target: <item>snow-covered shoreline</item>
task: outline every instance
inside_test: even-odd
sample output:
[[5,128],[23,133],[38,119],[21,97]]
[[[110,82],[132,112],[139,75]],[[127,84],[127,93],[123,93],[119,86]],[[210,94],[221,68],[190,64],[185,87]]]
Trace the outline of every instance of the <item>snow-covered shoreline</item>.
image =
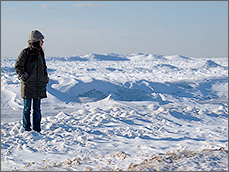
[[[13,68],[16,58],[5,58],[1,60],[1,171],[7,171],[17,170],[24,171],[32,170],[59,171],[72,170],[76,171],[89,170],[154,170],[200,170],[204,171],[215,170],[228,170],[228,58],[195,58],[180,56],[168,56],[145,54],[133,54],[129,55],[109,54],[99,55],[95,53],[83,56],[65,57],[46,57],[50,82],[47,87],[49,98],[42,100],[42,133],[24,131],[21,124],[22,109],[23,105],[20,95],[20,83]],[[152,159],[151,155],[163,153],[177,153],[186,151],[194,151],[199,153],[191,158],[182,157],[177,165],[166,161],[158,165],[140,167],[133,164],[139,164],[144,161]],[[212,150],[216,149],[222,151],[212,151],[207,154],[201,155],[204,149]],[[181,168],[182,162],[187,165]],[[200,162],[197,166],[196,159]]]

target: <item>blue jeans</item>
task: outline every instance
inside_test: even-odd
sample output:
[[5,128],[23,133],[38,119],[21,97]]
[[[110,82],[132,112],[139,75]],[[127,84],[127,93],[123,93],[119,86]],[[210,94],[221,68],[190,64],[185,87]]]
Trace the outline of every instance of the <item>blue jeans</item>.
[[26,131],[31,131],[31,124],[30,119],[31,103],[33,99],[33,130],[40,132],[41,130],[40,126],[41,120],[41,114],[40,105],[41,99],[35,98],[31,99],[33,98],[25,98],[24,101],[23,118],[23,126]]

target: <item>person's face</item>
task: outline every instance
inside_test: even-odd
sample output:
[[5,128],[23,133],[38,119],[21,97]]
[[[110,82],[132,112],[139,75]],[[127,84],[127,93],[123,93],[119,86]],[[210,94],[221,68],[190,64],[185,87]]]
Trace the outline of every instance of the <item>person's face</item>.
[[44,40],[41,40],[40,43],[40,47],[42,47],[44,42]]

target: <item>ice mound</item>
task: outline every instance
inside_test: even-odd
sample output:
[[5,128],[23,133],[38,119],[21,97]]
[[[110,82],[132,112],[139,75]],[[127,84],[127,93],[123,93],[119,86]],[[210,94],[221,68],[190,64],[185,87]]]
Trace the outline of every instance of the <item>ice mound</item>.
[[203,66],[203,67],[207,68],[211,68],[224,67],[211,60],[207,60]]
[[180,55],[174,55],[172,56],[164,56],[165,59],[170,60],[190,60],[191,58]]

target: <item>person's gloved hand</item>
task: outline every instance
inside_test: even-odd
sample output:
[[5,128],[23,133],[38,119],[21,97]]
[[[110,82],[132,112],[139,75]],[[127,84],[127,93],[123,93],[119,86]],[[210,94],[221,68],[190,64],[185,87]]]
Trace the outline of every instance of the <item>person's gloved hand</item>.
[[27,72],[24,72],[19,79],[20,79],[20,80],[25,82],[28,78],[29,76]]

